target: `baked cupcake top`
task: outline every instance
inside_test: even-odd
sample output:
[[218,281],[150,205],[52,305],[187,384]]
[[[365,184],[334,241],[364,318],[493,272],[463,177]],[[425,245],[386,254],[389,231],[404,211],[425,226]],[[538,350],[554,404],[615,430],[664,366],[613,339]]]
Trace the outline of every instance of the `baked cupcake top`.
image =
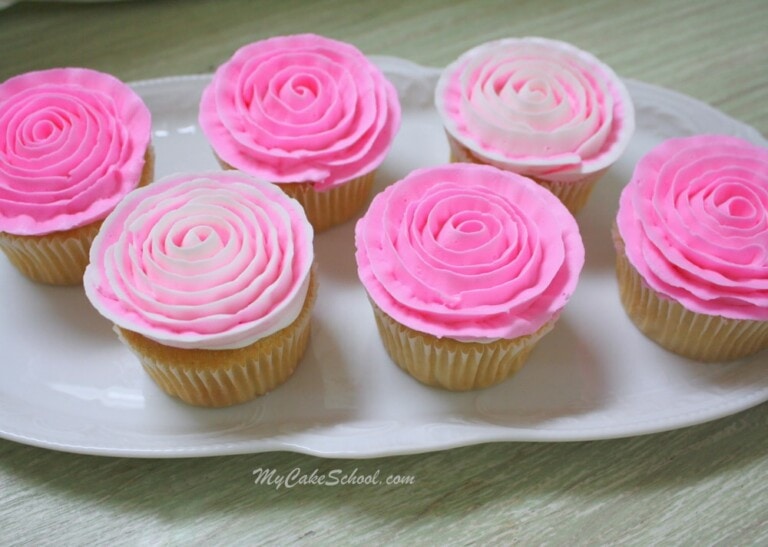
[[555,196],[526,177],[487,166],[467,164],[454,164],[415,171],[376,196],[367,212],[356,225],[355,241],[359,277],[373,302],[397,322],[437,337],[448,337],[465,341],[490,341],[502,338],[510,339],[530,334],[557,317],[575,289],[584,261],[584,247],[575,219]]
[[379,69],[352,45],[311,34],[302,34],[272,38],[244,46],[219,68],[202,95],[199,117],[201,127],[218,157],[231,166],[272,182],[311,182],[316,190],[326,190],[374,170],[383,160],[399,127],[401,114],[396,90]]
[[622,191],[617,219],[618,234],[629,262],[639,273],[648,286],[663,296],[678,302],[690,311],[736,319],[768,320],[768,150],[735,137],[714,135],[669,139],[653,149],[639,161],[629,183]]
[[81,68],[58,68],[27,73],[13,77],[0,84],[0,231],[18,235],[39,235],[76,228],[104,218],[121,199],[139,184],[151,135],[151,115],[141,98],[129,87],[109,74]]
[[313,232],[300,205],[272,184],[233,171],[172,175],[128,195],[106,219],[93,243],[84,279],[85,294],[99,312],[118,326],[136,332],[163,344],[179,348],[230,349],[244,347],[291,324],[300,313],[308,290],[313,259]]
[[567,182],[610,166],[625,150],[634,131],[634,108],[627,89],[612,69],[590,54],[564,42],[542,38],[529,37],[504,39],[482,44],[466,52],[443,71],[436,87],[435,103],[446,130],[454,139],[490,164],[519,173]]

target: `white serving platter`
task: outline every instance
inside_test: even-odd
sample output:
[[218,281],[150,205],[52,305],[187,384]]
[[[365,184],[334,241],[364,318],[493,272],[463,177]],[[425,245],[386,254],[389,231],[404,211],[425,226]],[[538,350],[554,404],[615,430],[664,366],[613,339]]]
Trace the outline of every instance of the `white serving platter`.
[[[195,409],[166,396],[147,377],[131,353],[117,339],[109,324],[91,308],[80,288],[53,288],[29,283],[0,256],[2,299],[0,310],[0,437],[23,443],[68,452],[131,457],[190,457],[284,450],[330,457],[360,458],[423,452],[493,441],[561,441],[590,440],[639,435],[684,427],[733,414],[768,400],[768,353],[733,364],[702,364],[674,356],[645,339],[627,319],[618,300],[610,232],[620,192],[639,157],[664,138],[708,132],[734,134],[768,146],[757,131],[692,98],[641,82],[627,81],[637,109],[638,130],[627,152],[602,180],[579,218],[587,250],[587,262],[578,288],[553,332],[541,342],[522,372],[497,387],[470,393],[450,393],[421,385],[392,364],[380,343],[366,296],[356,277],[352,221],[316,237],[321,286],[313,318],[312,343],[294,378],[274,392],[246,404],[226,409]],[[377,57],[376,61],[397,86],[403,106],[404,123],[389,156],[377,175],[377,191],[416,168],[447,162],[448,148],[431,99],[438,71],[395,58]],[[153,111],[158,176],[177,172],[218,168],[196,122],[199,96],[210,75],[173,77],[133,83]]]

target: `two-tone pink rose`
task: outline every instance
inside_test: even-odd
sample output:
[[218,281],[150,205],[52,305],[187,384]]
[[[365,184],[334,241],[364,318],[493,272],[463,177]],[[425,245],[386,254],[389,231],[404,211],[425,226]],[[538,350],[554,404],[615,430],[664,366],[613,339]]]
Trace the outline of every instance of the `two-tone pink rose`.
[[308,290],[310,271],[313,261],[312,230],[299,204],[273,185],[234,171],[173,175],[130,194],[106,219],[91,248],[90,261],[83,280],[86,294],[97,309],[116,324],[167,345],[184,348],[222,349],[242,347],[288,326],[300,313]]
[[601,170],[611,165],[625,150],[634,131],[634,108],[627,89],[611,68],[589,53],[564,42],[541,38],[509,38],[479,45],[461,56],[444,70],[436,87],[435,102],[449,136],[493,165],[527,175],[540,176],[567,182]]

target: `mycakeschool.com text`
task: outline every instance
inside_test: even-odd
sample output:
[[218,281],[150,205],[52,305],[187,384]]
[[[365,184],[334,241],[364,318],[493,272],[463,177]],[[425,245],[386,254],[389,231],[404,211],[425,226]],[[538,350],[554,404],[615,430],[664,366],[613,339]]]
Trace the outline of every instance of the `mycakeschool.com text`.
[[341,486],[381,486],[385,487],[398,486],[413,486],[416,482],[415,477],[410,475],[384,474],[378,469],[371,473],[361,473],[357,468],[347,471],[340,469],[333,469],[323,472],[317,469],[306,471],[297,466],[284,474],[273,468],[265,468],[259,467],[252,471],[254,485],[272,487],[278,490],[283,488],[288,489],[301,486],[324,486],[328,487]]

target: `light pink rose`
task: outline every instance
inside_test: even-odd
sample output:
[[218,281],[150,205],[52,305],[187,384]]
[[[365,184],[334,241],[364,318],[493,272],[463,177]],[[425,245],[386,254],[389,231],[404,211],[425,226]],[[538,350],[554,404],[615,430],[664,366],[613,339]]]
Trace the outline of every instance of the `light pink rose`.
[[112,76],[88,69],[64,68],[32,72],[11,78],[0,86],[0,230],[18,235],[38,235],[81,226],[104,218],[127,193],[137,187],[140,180],[151,135],[150,111],[134,91]]
[[576,221],[555,196],[526,177],[485,166],[465,164],[451,165],[417,170],[376,196],[366,214],[356,225],[357,264],[360,278],[372,300],[393,319],[413,329],[440,337],[479,340],[514,338],[530,334],[557,317],[575,289],[584,261],[584,248]]
[[667,139],[640,160],[630,182],[622,192],[617,224],[629,261],[652,289],[679,302],[691,311],[737,319],[768,320],[768,150],[735,137],[714,135]]
[[316,35],[307,34],[272,38],[244,46],[217,70],[212,82],[204,91],[201,102],[199,121],[216,154],[229,165],[272,182],[313,182],[317,190],[327,189],[372,171],[382,162],[391,145],[400,123],[400,108],[396,91],[378,68],[353,46]]

